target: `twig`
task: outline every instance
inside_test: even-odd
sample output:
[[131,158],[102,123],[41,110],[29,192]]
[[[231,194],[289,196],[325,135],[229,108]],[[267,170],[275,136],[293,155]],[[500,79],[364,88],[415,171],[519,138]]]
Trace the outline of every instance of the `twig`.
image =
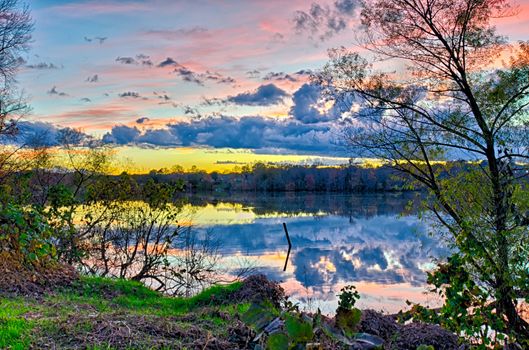
[[285,272],[287,268],[288,261],[292,246],[291,242],[287,228],[286,223],[283,223],[283,227],[285,232],[288,243],[288,250],[283,271]]

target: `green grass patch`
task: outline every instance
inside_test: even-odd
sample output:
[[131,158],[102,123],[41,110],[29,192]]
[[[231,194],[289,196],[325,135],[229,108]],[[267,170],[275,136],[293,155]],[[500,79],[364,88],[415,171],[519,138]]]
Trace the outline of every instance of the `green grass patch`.
[[168,297],[145,287],[141,283],[119,279],[109,279],[103,278],[83,277],[78,286],[72,290],[63,292],[57,297],[68,301],[70,303],[86,303],[96,307],[98,311],[103,312],[116,306],[134,312],[146,313],[160,316],[179,315],[190,311],[195,308],[205,306],[220,306],[230,293],[237,291],[242,285],[240,282],[224,285],[213,286],[190,298],[172,297]]
[[33,327],[32,321],[28,321],[22,316],[30,310],[25,304],[23,299],[16,298],[14,299],[0,298],[0,349],[13,349],[11,350],[25,349],[28,347],[29,343],[28,335]]
[[[88,321],[95,317],[110,317],[122,315],[141,315],[159,317],[181,316],[191,312],[201,314],[202,319],[210,321],[215,326],[216,332],[225,333],[230,323],[224,317],[218,317],[218,312],[224,312],[233,316],[244,313],[249,307],[249,303],[230,303],[229,295],[241,287],[242,283],[214,286],[191,298],[173,297],[165,296],[144,286],[138,282],[115,279],[84,277],[73,287],[62,290],[41,300],[26,298],[0,298],[0,349],[27,349],[33,341],[37,343],[41,335],[53,336],[62,332],[57,326],[67,324],[73,318],[80,317],[72,330],[81,334],[92,331],[93,321]],[[193,324],[183,321],[178,325],[184,328]],[[111,349],[97,346],[92,349]],[[84,317],[88,322],[78,321]]]

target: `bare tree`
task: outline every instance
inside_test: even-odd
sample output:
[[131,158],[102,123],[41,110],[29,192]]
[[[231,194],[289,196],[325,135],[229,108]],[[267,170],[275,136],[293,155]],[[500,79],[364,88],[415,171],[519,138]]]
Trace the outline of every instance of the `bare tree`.
[[[329,97],[341,105],[345,112],[344,123],[347,138],[354,151],[387,160],[391,165],[429,190],[431,197],[426,206],[446,232],[478,288],[487,291],[495,308],[495,312],[506,326],[502,331],[525,341],[529,340],[529,324],[518,314],[517,303],[529,286],[526,262],[529,257],[527,185],[517,180],[528,173],[525,165],[529,159],[529,43],[508,44],[505,38],[497,34],[490,20],[514,13],[513,7],[506,0],[364,0],[361,15],[363,31],[360,41],[371,57],[370,61],[344,48],[330,51],[330,63],[315,78]],[[454,167],[453,159],[474,160],[476,165]]]
[[[218,281],[220,269],[216,266],[219,260],[218,245],[210,233],[201,238],[189,227],[178,226],[177,218],[180,213],[179,208],[169,203],[159,206],[152,206],[145,202],[113,201],[104,201],[91,205],[87,210],[94,213],[89,215],[99,221],[88,230],[80,225],[77,230],[86,232],[79,243],[84,255],[80,262],[82,268],[90,274],[123,278],[139,281],[154,289],[168,294],[189,296]],[[104,215],[96,214],[97,211],[105,211]]]
[[21,94],[17,92],[14,85],[16,72],[24,62],[20,54],[28,50],[32,32],[34,27],[30,14],[29,7],[19,0],[0,0],[0,135],[5,134],[12,134],[16,132],[16,128],[15,121],[28,112],[28,107]]

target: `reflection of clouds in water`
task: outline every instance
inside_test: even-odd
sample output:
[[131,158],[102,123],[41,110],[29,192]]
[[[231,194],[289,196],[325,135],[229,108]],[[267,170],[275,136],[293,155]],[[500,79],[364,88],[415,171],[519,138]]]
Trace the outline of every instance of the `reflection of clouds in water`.
[[[417,286],[425,283],[425,272],[419,267],[430,261],[431,256],[438,257],[446,254],[446,250],[434,239],[425,234],[426,226],[413,216],[401,217],[393,215],[381,215],[356,219],[351,222],[347,217],[330,215],[316,219],[308,217],[299,217],[286,219],[293,245],[291,260],[295,278],[306,287],[320,288],[321,286],[341,282],[369,281],[383,284],[406,283]],[[237,252],[250,255],[261,255],[267,252],[286,252],[287,246],[281,224],[283,220],[277,218],[261,219],[250,225],[229,225],[213,227],[214,232],[220,241],[223,253],[227,255]],[[269,277],[279,277],[268,271]]]
[[[383,198],[366,196],[349,201],[336,201],[336,208],[323,205],[326,197],[322,198],[322,211],[329,214],[323,216],[265,217],[256,218],[254,222],[225,225],[199,226],[194,228],[200,232],[211,228],[220,242],[221,252],[226,256],[243,255],[256,259],[258,271],[275,280],[282,281],[290,295],[306,304],[309,299],[323,305],[330,312],[336,305],[336,296],[343,285],[352,283],[362,288],[362,302],[369,307],[380,306],[395,311],[404,306],[404,301],[409,298],[420,300],[426,277],[423,268],[435,257],[446,256],[447,250],[435,239],[426,234],[427,228],[416,216],[398,216],[399,212],[406,204],[407,200],[393,197]],[[287,248],[287,244],[282,225],[283,221],[287,223],[293,246],[287,273],[282,271]],[[290,205],[303,210],[303,196],[295,197],[294,205],[287,200],[273,202],[273,210],[284,209],[280,205]],[[268,212],[263,209],[262,216]]]
[[[306,248],[296,253],[293,259],[296,279],[302,283],[305,287],[310,287],[317,289],[325,285],[334,284],[341,282],[352,282],[359,281],[374,282],[382,284],[392,284],[408,282],[413,285],[422,285],[425,281],[425,275],[423,271],[409,271],[401,268],[397,265],[389,265],[388,261],[385,256],[385,253],[381,247],[371,248],[365,247],[352,254],[345,254],[346,249],[332,249]],[[320,264],[323,260],[327,263],[324,265]],[[334,267],[332,269],[328,268],[330,266]],[[395,252],[388,252],[392,254]]]
[[[350,282],[361,281],[374,282],[382,284],[409,283],[416,286],[424,285],[426,277],[424,271],[418,267],[430,261],[430,255],[438,257],[446,254],[445,249],[440,246],[439,242],[424,234],[426,228],[414,217],[406,217],[400,218],[382,215],[366,219],[357,219],[351,226],[337,227],[332,223],[340,218],[333,217],[325,222],[329,226],[325,228],[312,228],[319,231],[319,239],[323,236],[332,243],[331,245],[298,249],[294,252],[293,263],[296,267],[295,274],[296,278],[306,287],[318,288],[324,284],[335,284],[339,282]],[[321,266],[320,261],[327,261],[326,266],[333,266],[332,270]]]

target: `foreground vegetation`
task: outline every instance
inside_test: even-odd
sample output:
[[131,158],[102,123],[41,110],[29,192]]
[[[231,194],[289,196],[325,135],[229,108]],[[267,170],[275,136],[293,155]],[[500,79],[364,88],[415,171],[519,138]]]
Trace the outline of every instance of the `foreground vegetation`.
[[210,288],[192,298],[177,298],[165,297],[145,287],[138,282],[84,277],[67,288],[37,298],[24,296],[0,296],[0,349],[25,349],[29,348],[42,349],[97,349],[132,348],[136,349],[159,348],[200,348],[199,344],[206,348],[208,343],[215,344],[222,339],[227,342],[231,327],[237,327],[237,316],[248,309],[250,303],[240,303],[236,301],[222,300],[242,287],[240,283]]
[[358,295],[352,287],[345,288],[340,296],[340,304],[335,318],[328,318],[319,313],[311,314],[301,312],[286,299],[280,287],[261,276],[252,276],[243,282],[211,287],[190,298],[164,296],[136,282],[117,279],[82,277],[54,291],[33,295],[0,295],[0,349],[219,349],[260,349],[283,350],[295,348],[306,349],[451,349],[458,344],[456,336],[436,326],[416,323],[410,326],[399,326],[394,320],[372,311],[361,311],[353,307]]

